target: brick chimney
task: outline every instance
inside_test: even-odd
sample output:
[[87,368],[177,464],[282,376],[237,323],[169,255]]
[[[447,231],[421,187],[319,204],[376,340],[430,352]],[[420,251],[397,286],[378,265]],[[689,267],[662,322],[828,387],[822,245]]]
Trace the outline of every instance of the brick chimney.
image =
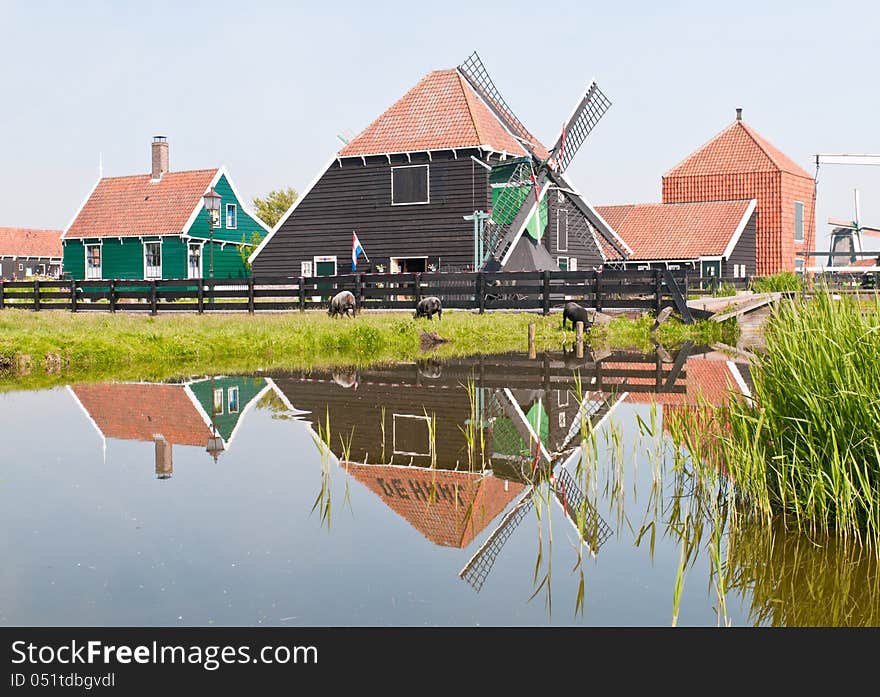
[[736,120],[741,122],[742,118],[742,113],[743,109],[741,108],[736,108]]
[[169,144],[166,136],[156,135],[153,139],[151,146],[152,154],[152,160],[151,179],[155,181],[160,180],[165,173],[169,171]]

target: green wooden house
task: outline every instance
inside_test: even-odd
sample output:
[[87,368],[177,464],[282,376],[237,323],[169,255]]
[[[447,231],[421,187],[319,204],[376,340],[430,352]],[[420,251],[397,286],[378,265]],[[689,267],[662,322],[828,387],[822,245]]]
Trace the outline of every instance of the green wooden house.
[[[211,278],[233,279],[251,276],[246,256],[270,230],[251,211],[238,193],[225,168],[169,172],[169,144],[163,136],[155,136],[152,145],[152,171],[148,174],[100,178],[62,235],[64,276],[75,280],[120,279],[168,279]],[[204,206],[203,195],[213,187],[222,198],[220,210],[210,215]]]

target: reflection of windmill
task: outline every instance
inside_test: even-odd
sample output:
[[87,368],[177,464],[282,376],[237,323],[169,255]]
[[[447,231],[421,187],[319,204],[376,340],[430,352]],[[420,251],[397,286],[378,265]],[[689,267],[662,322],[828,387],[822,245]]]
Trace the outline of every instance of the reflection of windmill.
[[[556,455],[556,464],[550,473],[549,482],[552,490],[567,519],[580,531],[578,521],[583,511],[583,542],[594,554],[612,534],[611,529],[588,500],[576,481],[568,472],[564,465],[564,456],[577,450],[573,448]],[[479,592],[490,572],[499,553],[518,525],[534,505],[534,485],[529,487],[463,568],[459,574],[475,591]],[[578,417],[575,421],[563,449],[577,431],[574,425],[579,425],[582,417],[589,431],[594,430],[627,395],[623,393],[612,398],[600,399],[584,399]],[[519,421],[536,441],[538,436],[525,419]],[[536,460],[541,458],[542,448],[537,448]]]
[[555,189],[558,203],[563,210],[571,209],[579,215],[566,216],[570,231],[589,248],[602,247],[597,235],[601,235],[621,256],[627,256],[628,249],[564,177],[564,173],[578,150],[601,117],[611,104],[594,81],[589,85],[565,124],[554,147],[548,152],[517,118],[498,90],[476,52],[457,68],[514,138],[521,143],[529,156],[495,163],[489,175],[493,202],[491,217],[483,225],[480,266],[489,270],[496,270],[506,264],[524,232],[528,231],[539,241],[547,221],[547,195],[551,188]]
[[854,220],[848,221],[839,219],[829,218],[828,224],[834,226],[830,238],[829,255],[827,265],[831,267],[843,267],[855,264],[862,255],[863,250],[862,235],[875,236],[880,236],[880,228],[865,226],[861,224],[859,190],[854,189]]

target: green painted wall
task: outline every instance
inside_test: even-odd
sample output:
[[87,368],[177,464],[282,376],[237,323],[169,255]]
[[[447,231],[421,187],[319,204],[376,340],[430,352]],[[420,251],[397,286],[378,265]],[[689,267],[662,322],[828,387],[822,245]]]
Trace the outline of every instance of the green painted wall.
[[[250,245],[255,232],[261,240],[267,233],[255,220],[243,210],[241,203],[235,196],[225,176],[218,181],[215,190],[222,196],[222,205],[220,227],[214,229],[214,240],[240,242],[244,239]],[[143,279],[143,243],[137,238],[103,238],[102,257],[102,278],[107,279]],[[187,240],[177,237],[162,237],[162,278],[167,279],[188,278],[188,253]],[[216,241],[213,246],[214,278],[245,278],[251,275],[240,254],[238,245],[222,245]],[[85,255],[83,240],[68,240],[64,246],[64,260],[63,271],[66,277],[81,280],[85,278]],[[207,210],[202,209],[190,229],[189,236],[208,240],[210,234]],[[237,207],[237,227],[233,229],[227,227],[226,203],[234,203]],[[207,278],[209,274],[210,246],[207,242],[203,249],[203,275]]]
[[[213,390],[223,390],[223,406],[213,415],[218,434],[228,441],[246,407],[266,385],[265,379],[236,376],[208,379],[190,384],[190,388],[207,415],[211,416],[213,405]],[[229,388],[238,388],[238,411],[229,413]]]

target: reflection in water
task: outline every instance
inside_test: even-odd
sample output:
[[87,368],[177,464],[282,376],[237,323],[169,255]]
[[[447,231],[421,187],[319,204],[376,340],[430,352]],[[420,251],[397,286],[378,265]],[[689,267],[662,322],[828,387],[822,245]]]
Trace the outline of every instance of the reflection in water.
[[[748,391],[749,371],[719,356],[704,356],[688,345],[678,352],[659,350],[649,355],[617,351],[578,357],[569,351],[549,352],[532,359],[520,354],[441,361],[431,358],[408,364],[366,369],[274,373],[256,376],[210,376],[169,384],[119,383],[72,385],[67,392],[100,436],[102,455],[119,440],[152,444],[155,477],[164,480],[162,495],[180,486],[188,451],[217,474],[228,460],[249,413],[270,413],[275,429],[308,431],[315,443],[314,452],[275,452],[278,461],[321,470],[319,491],[308,494],[315,515],[332,535],[322,535],[322,545],[334,545],[339,517],[331,504],[344,482],[344,501],[360,525],[373,525],[378,544],[395,519],[414,536],[423,551],[456,556],[436,581],[461,587],[469,602],[490,603],[500,587],[515,586],[523,601],[543,594],[550,613],[552,558],[567,557],[558,574],[575,595],[575,614],[589,619],[590,587],[586,572],[593,568],[592,583],[601,583],[604,567],[611,573],[620,550],[634,550],[648,567],[664,567],[659,596],[675,622],[707,599],[699,595],[708,576],[712,609],[719,624],[737,621],[778,626],[880,624],[880,586],[876,560],[856,547],[843,548],[733,517],[726,504],[730,493],[725,478],[693,474],[683,456],[669,447],[667,420],[703,400],[719,405],[733,391]],[[388,568],[407,563],[389,551]],[[606,581],[613,588],[623,584],[626,573]],[[379,511],[378,519],[362,518],[364,510]],[[639,614],[620,621],[640,623]],[[519,579],[531,576],[524,590]],[[689,579],[705,569],[706,577]]]

